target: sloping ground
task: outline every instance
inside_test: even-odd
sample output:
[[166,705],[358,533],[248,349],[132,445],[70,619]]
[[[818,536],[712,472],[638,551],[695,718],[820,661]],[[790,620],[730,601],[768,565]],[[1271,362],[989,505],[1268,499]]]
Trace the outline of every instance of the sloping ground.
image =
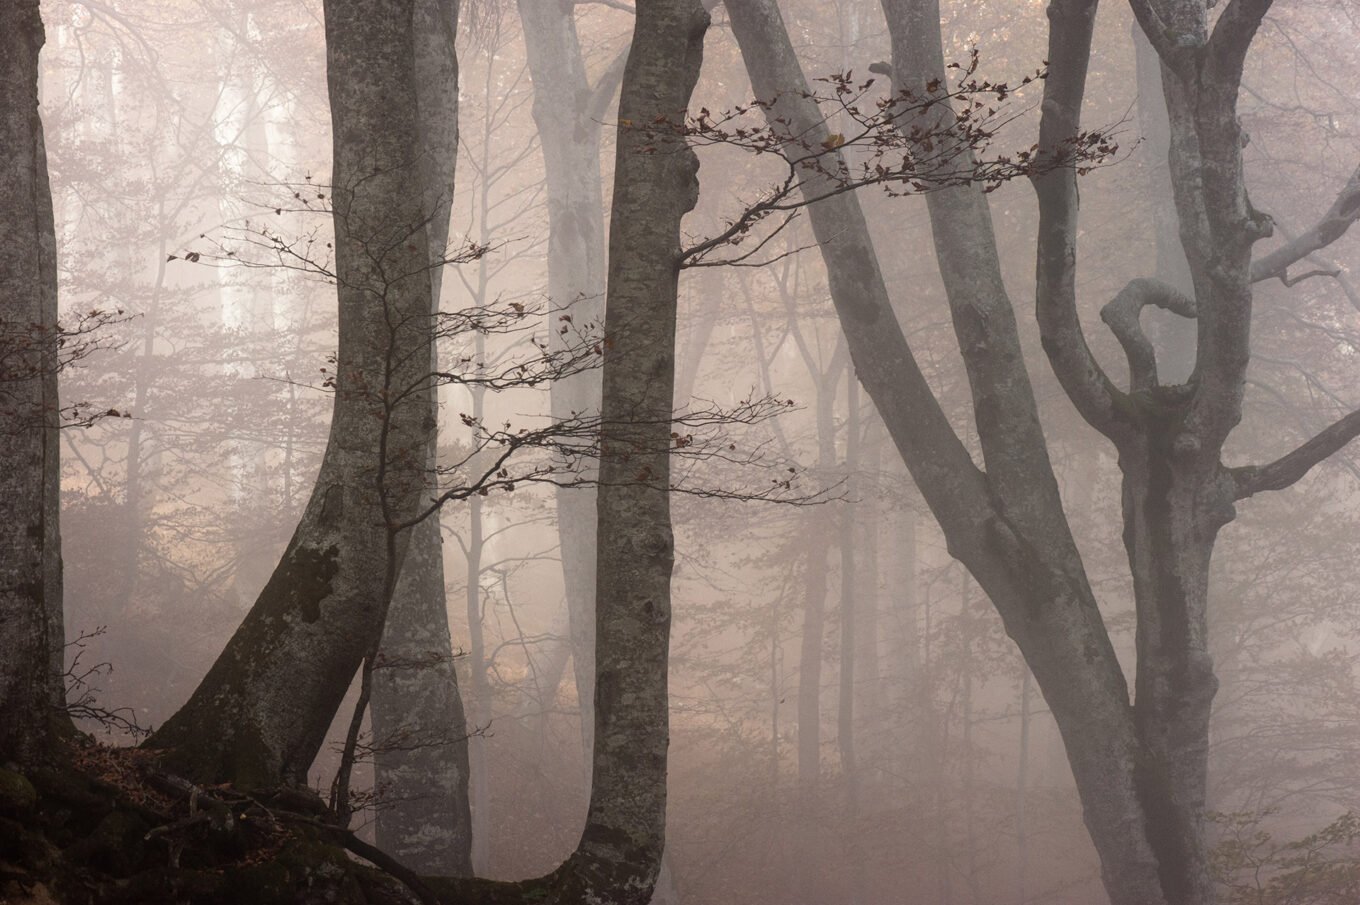
[[[158,768],[154,753],[128,749],[109,749],[84,742],[73,744],[60,763],[19,773],[11,764],[0,768],[0,905],[181,905],[408,905],[422,899],[393,878],[405,871],[334,823],[322,801],[307,790],[283,789],[245,794],[229,787],[197,787]],[[389,874],[356,861],[354,851],[384,865]]]

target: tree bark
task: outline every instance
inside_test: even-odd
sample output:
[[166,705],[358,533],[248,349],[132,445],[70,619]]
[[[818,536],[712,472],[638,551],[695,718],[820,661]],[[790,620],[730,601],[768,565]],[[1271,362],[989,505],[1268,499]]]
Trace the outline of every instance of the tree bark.
[[647,905],[657,881],[664,851],[668,730],[668,654],[671,613],[670,585],[674,553],[669,504],[670,454],[678,279],[681,261],[680,221],[697,201],[697,159],[678,130],[699,73],[708,15],[698,0],[640,0],[621,92],[609,253],[601,413],[602,429],[598,500],[595,717],[591,798],[585,827],[575,853],[548,877],[516,883],[451,880],[435,884],[445,901],[483,905],[530,902],[564,904]]
[[0,5],[0,167],[0,294],[0,460],[6,464],[0,477],[0,495],[10,508],[0,526],[0,761],[29,762],[47,755],[62,720],[64,639],[59,522],[60,500],[58,432],[61,414],[57,393],[58,348],[56,248],[51,195],[38,96],[39,53],[45,38],[37,0],[18,0]]
[[[972,391],[975,418],[987,471],[980,470],[954,433],[924,381],[892,313],[863,217],[853,196],[845,193],[813,204],[808,212],[828,267],[832,295],[859,374],[922,493],[944,531],[950,552],[964,562],[990,597],[1028,662],[1060,726],[1082,797],[1087,823],[1102,859],[1107,890],[1119,905],[1182,901],[1175,889],[1199,870],[1168,856],[1183,838],[1174,834],[1166,847],[1150,816],[1179,808],[1172,790],[1147,777],[1162,774],[1166,762],[1144,744],[1136,725],[1128,691],[1065,518],[1021,352],[1013,311],[1000,276],[990,216],[980,189],[961,187],[934,191],[928,198],[937,254]],[[788,131],[815,147],[829,133],[812,100],[774,5],[766,0],[731,0],[732,23],[759,97],[778,99],[770,115],[786,117]],[[896,88],[910,87],[921,96],[928,81],[944,78],[937,4],[928,0],[887,0],[884,4],[893,41]],[[1055,39],[1050,55],[1066,79],[1084,81],[1093,3],[1058,1],[1050,10],[1070,48]],[[1077,357],[1085,347],[1061,342],[1070,324],[1040,307],[1050,354]],[[1062,278],[1041,269],[1040,300],[1066,288]],[[1097,400],[1082,411],[1098,418],[1117,415],[1112,402]],[[821,191],[812,176],[808,191]]]
[[[469,807],[468,730],[453,660],[447,609],[440,511],[412,527],[409,546],[389,607],[372,684],[370,711],[375,747],[375,783],[384,801],[375,818],[375,836],[378,846],[412,869],[427,874],[458,876],[471,874],[471,819]],[[423,157],[420,162],[425,208],[430,218],[427,230],[430,266],[431,316],[438,317],[443,259],[448,239],[458,140],[457,0],[416,0],[414,16],[416,95]],[[426,460],[426,494],[436,497],[438,399],[432,391],[428,398],[435,431],[431,433]],[[437,351],[431,343],[429,370],[437,370]]]
[[302,783],[358,665],[379,640],[388,598],[410,532],[391,530],[414,516],[426,479],[426,452],[432,430],[430,399],[431,299],[426,228],[429,217],[421,172],[421,141],[414,69],[413,0],[331,0],[325,6],[329,90],[334,126],[333,199],[340,324],[336,392],[331,431],[317,482],[299,525],[264,591],[192,697],[146,744],[166,751],[169,763],[198,780],[251,786],[284,782]]
[[681,137],[662,128],[652,135],[643,123],[681,123],[698,77],[709,17],[699,0],[655,0],[637,3],[635,32],[621,91],[609,252],[605,363],[602,376],[600,487],[598,497],[596,719],[591,802],[580,851],[636,878],[639,904],[649,900],[664,849],[668,718],[670,586],[674,549],[670,512],[670,420],[673,402],[681,219],[698,201],[697,159]]

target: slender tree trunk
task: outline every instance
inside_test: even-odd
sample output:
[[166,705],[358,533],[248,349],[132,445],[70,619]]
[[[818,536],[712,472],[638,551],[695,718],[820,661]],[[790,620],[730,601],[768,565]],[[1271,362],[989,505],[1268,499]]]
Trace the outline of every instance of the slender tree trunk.
[[676,406],[682,409],[691,404],[700,369],[722,309],[724,294],[723,270],[719,268],[706,268],[701,271],[695,293],[698,297],[693,307],[696,309],[690,317],[691,324],[685,344],[685,351],[679,362],[676,385]]
[[431,299],[419,122],[414,69],[413,0],[334,0],[325,4],[328,74],[334,129],[333,197],[340,312],[336,394],[330,437],[313,494],[279,565],[246,618],[190,700],[149,741],[179,769],[202,781],[233,781],[244,786],[303,781],[358,665],[379,640],[389,592],[390,556],[404,554],[407,531],[393,545],[391,529],[414,516],[425,482],[426,452],[432,430],[430,399]]
[[[440,512],[434,513],[412,529],[408,548],[389,608],[372,685],[370,710],[375,746],[375,782],[385,801],[375,818],[376,841],[381,848],[421,873],[456,876],[471,874],[471,820],[469,808],[468,730],[454,666],[448,621]],[[438,317],[443,268],[434,265],[445,256],[454,183],[458,126],[458,72],[454,44],[457,28],[458,0],[416,0],[414,16],[416,95],[423,156],[420,162],[430,259],[431,316]],[[430,417],[437,428],[430,434],[426,463],[426,494],[436,496],[438,399],[429,392]],[[431,343],[428,367],[437,370],[437,351]]]
[[[847,409],[845,463],[847,500],[841,506],[839,533],[840,563],[840,660],[837,732],[844,795],[843,816],[847,832],[858,824],[860,805],[860,779],[856,734],[856,704],[859,678],[858,666],[861,596],[860,571],[857,567],[856,530],[860,508],[857,497],[862,485],[859,474],[861,465],[860,448],[859,384],[852,374],[847,381]],[[858,849],[852,845],[847,849],[852,893],[851,905],[858,905],[865,899],[865,875],[857,855]]]
[[64,646],[59,522],[60,502],[56,244],[51,195],[38,98],[39,53],[45,39],[37,0],[14,0],[0,6],[0,161],[0,296],[0,460],[5,463],[0,481],[0,494],[9,508],[0,527],[0,761],[30,762],[46,755],[62,720]]
[[[1186,294],[1193,293],[1193,282],[1184,250],[1180,243],[1179,226],[1169,169],[1170,127],[1164,94],[1160,59],[1139,25],[1135,21],[1132,26],[1138,91],[1137,116],[1142,142],[1139,152],[1145,177],[1146,198],[1151,207],[1156,259],[1155,268],[1158,279]],[[1159,331],[1160,360],[1163,378],[1170,382],[1182,382],[1188,380],[1194,365],[1196,333],[1193,321],[1167,320]]]
[[852,814],[855,801],[856,782],[855,715],[857,602],[854,498],[860,486],[856,472],[859,466],[859,430],[857,382],[852,379],[847,382],[848,419],[845,462],[847,499],[841,506],[838,543],[840,555],[840,663],[838,689],[837,737],[842,772],[847,792],[847,803]]
[[[472,704],[470,710],[474,728],[489,725],[492,714],[492,704],[487,674],[484,616],[481,581],[485,548],[484,533],[484,506],[480,497],[469,500],[469,532],[466,546],[465,601],[469,630],[468,671]],[[472,863],[475,870],[485,870],[491,855],[490,823],[491,797],[485,744],[479,744],[471,765],[470,796],[472,811]],[[481,418],[483,394],[480,388],[474,388],[473,418]]]
[[822,649],[825,633],[825,617],[829,572],[827,539],[823,535],[824,524],[819,514],[805,517],[804,533],[805,565],[803,610],[800,637],[797,716],[798,734],[797,756],[798,784],[802,796],[814,798],[820,793],[820,762],[821,732],[820,723],[823,653]]
[[[879,651],[881,629],[879,549],[883,506],[879,494],[883,487],[881,423],[871,409],[867,412],[868,422],[865,432],[860,498],[852,502],[854,519],[860,529],[857,539],[859,554],[856,565],[859,592],[857,596],[855,639],[856,690],[855,695],[855,722],[869,737],[864,739],[869,754],[875,758],[881,750],[875,741],[882,715],[882,679]],[[901,551],[899,555],[905,557],[907,552]],[[857,381],[852,384],[858,390]]]
[[[605,259],[603,188],[600,172],[600,131],[608,100],[616,86],[615,76],[607,72],[595,87],[588,80],[571,4],[519,0],[528,63],[534,86],[533,114],[544,159],[549,219],[548,250],[548,291],[552,324],[548,332],[555,341],[559,336],[558,318],[565,315],[580,326],[601,322],[604,309]],[[558,531],[585,754],[589,760],[594,724],[592,709],[594,697],[596,502],[593,487],[560,488],[556,493]],[[593,371],[554,381],[550,389],[552,415],[559,420],[600,410],[600,375]]]

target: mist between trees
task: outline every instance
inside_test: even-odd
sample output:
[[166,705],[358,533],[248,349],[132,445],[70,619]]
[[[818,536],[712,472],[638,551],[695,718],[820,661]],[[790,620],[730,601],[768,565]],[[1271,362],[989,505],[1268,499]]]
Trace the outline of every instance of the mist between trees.
[[1360,473],[1350,441],[1360,432],[1360,244],[1360,9],[1347,0],[620,0],[16,0],[0,5],[0,506],[0,902],[363,902],[852,905],[1338,905],[1360,901]]

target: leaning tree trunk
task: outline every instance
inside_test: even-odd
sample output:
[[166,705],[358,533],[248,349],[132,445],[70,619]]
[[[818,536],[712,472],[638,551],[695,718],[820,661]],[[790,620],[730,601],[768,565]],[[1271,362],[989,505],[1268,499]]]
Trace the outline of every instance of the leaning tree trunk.
[[[468,731],[453,659],[447,609],[440,513],[436,512],[412,528],[409,547],[393,593],[372,678],[370,708],[375,754],[375,785],[383,802],[375,816],[375,836],[378,846],[410,868],[426,874],[459,876],[471,874],[471,819],[468,794],[469,774]],[[445,257],[457,154],[458,112],[456,40],[458,0],[415,0],[415,71],[422,156],[420,165],[428,224],[431,314],[438,319],[442,270],[438,263]],[[434,426],[428,444],[426,494],[436,496],[438,400],[432,391],[428,398]],[[430,372],[437,370],[437,348],[430,344]]]
[[302,519],[264,591],[192,697],[146,744],[166,751],[172,764],[197,779],[252,785],[303,781],[359,664],[378,641],[392,581],[409,533],[391,530],[412,517],[422,494],[431,422],[430,391],[431,295],[419,120],[414,68],[413,0],[327,0],[325,9],[329,88],[334,130],[333,198],[340,329],[332,428],[317,482]]
[[45,38],[37,0],[12,0],[0,6],[0,161],[0,321],[0,463],[0,496],[9,508],[0,524],[0,760],[30,761],[46,754],[60,721],[64,646],[59,521],[59,408],[57,392],[58,348],[56,250],[52,205],[38,97],[39,53]]
[[[1170,803],[1163,789],[1143,782],[1150,761],[1135,728],[1128,689],[1065,519],[1019,343],[1014,315],[1000,278],[990,220],[981,191],[962,186],[929,195],[938,259],[969,378],[986,470],[979,469],[951,426],[923,377],[894,316],[860,206],[852,193],[833,194],[809,206],[809,216],[827,267],[831,293],[860,378],[933,514],[945,532],[950,552],[963,561],[989,595],[1034,672],[1061,729],[1081,794],[1088,826],[1102,856],[1107,888],[1117,905],[1143,905],[1164,901],[1159,862],[1150,838],[1147,813]],[[804,146],[826,146],[830,131],[813,101],[775,4],[769,0],[728,0],[733,26],[758,97],[778,100],[768,113]],[[899,87],[944,77],[937,5],[929,0],[885,0]],[[814,198],[835,190],[836,184],[810,171],[805,192]]]

